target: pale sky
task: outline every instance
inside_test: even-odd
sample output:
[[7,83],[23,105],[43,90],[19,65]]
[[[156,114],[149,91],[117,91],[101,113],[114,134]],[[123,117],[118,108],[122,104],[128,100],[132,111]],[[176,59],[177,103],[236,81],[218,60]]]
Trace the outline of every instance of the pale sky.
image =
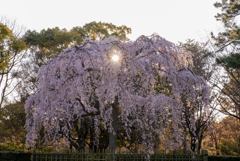
[[144,35],[149,36],[155,32],[169,41],[176,43],[179,41],[183,42],[188,38],[200,41],[207,37],[211,31],[218,32],[221,26],[220,23],[216,21],[214,17],[219,11],[212,5],[218,0],[0,0],[0,16],[9,18],[10,19],[16,19],[18,24],[26,27],[27,29],[40,31],[40,30],[54,27],[65,28],[69,30],[73,27],[78,26],[82,26],[93,21],[112,23],[116,25],[126,25],[132,29],[132,34],[127,36],[132,40],[134,40],[139,36]]

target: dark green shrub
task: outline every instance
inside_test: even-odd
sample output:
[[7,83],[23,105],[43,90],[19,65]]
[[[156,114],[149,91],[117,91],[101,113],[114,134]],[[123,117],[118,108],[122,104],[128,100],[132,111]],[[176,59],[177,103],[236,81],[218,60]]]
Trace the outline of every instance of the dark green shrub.
[[228,142],[224,140],[222,140],[221,143],[220,148],[221,154],[226,155],[240,155],[240,149],[238,145],[240,143],[236,142],[232,143],[233,142]]
[[0,152],[0,161],[31,161],[31,153],[19,152]]
[[238,156],[208,156],[208,161],[240,161],[240,157]]

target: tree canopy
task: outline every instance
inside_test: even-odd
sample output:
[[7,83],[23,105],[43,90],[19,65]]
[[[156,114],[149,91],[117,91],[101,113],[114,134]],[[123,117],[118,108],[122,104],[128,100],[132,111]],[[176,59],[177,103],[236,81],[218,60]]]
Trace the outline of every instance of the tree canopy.
[[74,45],[79,44],[83,41],[84,38],[89,38],[95,40],[102,40],[110,36],[122,37],[120,38],[123,40],[127,39],[126,35],[131,33],[131,28],[129,28],[123,25],[121,26],[117,26],[110,23],[98,22],[90,22],[81,27],[80,26],[74,27],[69,31],[65,29],[60,29],[57,27],[51,29],[49,28],[46,30],[44,29],[39,32],[29,30],[25,33],[24,38],[24,40],[31,49],[36,52],[36,55],[42,64],[45,64],[53,57],[62,53],[64,49]]
[[[94,119],[94,129],[98,135],[100,123],[99,119],[101,118],[104,128],[109,130],[110,134],[109,144],[112,144],[116,138],[117,123],[120,119],[123,124],[126,133],[130,133],[133,123],[142,133],[142,146],[148,150],[152,150],[154,145],[155,137],[151,133],[156,130],[167,149],[178,148],[181,144],[181,131],[179,128],[182,124],[182,117],[183,103],[181,100],[181,95],[188,96],[189,108],[194,108],[192,102],[201,101],[203,107],[209,106],[209,99],[210,93],[207,85],[202,78],[196,75],[190,70],[186,68],[188,63],[187,59],[191,54],[155,34],[150,37],[142,36],[135,41],[120,42],[119,39],[113,37],[107,38],[101,41],[97,40],[85,39],[81,45],[69,48],[60,55],[54,58],[46,65],[41,67],[38,75],[39,85],[36,93],[28,98],[25,105],[26,116],[27,142],[28,146],[32,146],[38,138],[41,125],[43,124],[46,136],[46,140],[59,138],[59,131],[63,135],[68,138],[74,121],[81,122],[83,118],[88,117]],[[164,138],[165,128],[172,131],[172,135]],[[119,61],[112,61],[112,55],[119,55]],[[168,90],[155,90],[160,86],[168,86]],[[191,127],[194,128],[194,117],[192,117]],[[110,148],[114,149],[114,143]]]
[[240,29],[237,23],[236,19],[239,14],[240,7],[239,0],[223,0],[222,2],[218,2],[214,4],[215,7],[221,9],[221,13],[219,13],[215,16],[217,20],[222,22],[224,26],[224,32],[219,32],[217,36],[211,34],[217,48],[216,53],[216,64],[224,69],[224,74],[220,74],[221,72],[217,72],[215,79],[212,81],[212,85],[219,91],[217,95],[219,95],[217,99],[221,107],[219,111],[224,114],[232,116],[240,119],[239,113],[240,109],[239,102],[239,93],[240,89],[239,74],[240,65],[239,61],[240,56],[239,52],[240,34]]
[[74,45],[80,44],[84,38],[90,38],[94,40],[101,40],[110,36],[121,37],[121,41],[127,41],[127,34],[131,34],[131,28],[124,25],[120,26],[117,26],[111,23],[97,22],[90,22],[81,27],[79,26],[73,27],[71,30],[61,29],[57,27],[53,28],[44,29],[39,32],[35,31],[28,30],[23,36],[24,41],[25,41],[28,47],[28,61],[22,62],[22,68],[18,75],[22,80],[21,87],[21,94],[24,95],[30,94],[36,90],[37,85],[37,81],[36,79],[38,71],[40,67],[46,64],[54,57],[61,54],[65,49]]
[[13,81],[13,75],[11,75],[13,71],[14,67],[15,67],[19,64],[23,57],[22,51],[26,49],[26,45],[24,41],[20,38],[14,35],[12,30],[9,29],[8,26],[0,22],[0,88],[1,92],[0,97],[0,107],[2,107],[3,102],[7,95],[9,95],[16,86],[16,84],[14,87],[14,85],[10,87],[10,85]]

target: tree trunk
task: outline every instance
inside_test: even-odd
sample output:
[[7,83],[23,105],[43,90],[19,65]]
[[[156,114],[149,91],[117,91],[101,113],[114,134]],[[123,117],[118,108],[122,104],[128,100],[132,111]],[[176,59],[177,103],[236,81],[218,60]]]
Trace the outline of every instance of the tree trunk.
[[[137,153],[138,153],[138,144],[136,140],[135,145],[134,152]],[[156,152],[156,145],[154,149]]]
[[198,140],[198,144],[199,142],[198,146],[197,153],[200,154],[201,147],[203,135],[201,134]]
[[[89,147],[89,151],[92,151],[90,150],[94,151],[94,119],[92,119],[92,124],[90,130],[90,140]],[[96,151],[96,148],[95,149]]]
[[183,140],[184,154],[187,152],[187,130],[186,126],[182,127],[184,128],[184,135],[183,138],[184,136]]
[[220,152],[217,142],[215,143],[216,155],[220,155]]
[[118,107],[117,103],[118,104],[117,98],[116,96],[114,103],[112,107],[113,107],[112,112],[112,127],[113,129],[111,133],[110,132],[109,141],[109,151],[110,153],[114,153],[116,149],[116,140],[118,125],[117,127],[118,117]]
[[70,142],[69,145],[70,143],[69,149],[69,153],[71,153],[73,148],[72,144]]
[[196,137],[191,137],[191,148],[192,152],[195,152],[196,142]]

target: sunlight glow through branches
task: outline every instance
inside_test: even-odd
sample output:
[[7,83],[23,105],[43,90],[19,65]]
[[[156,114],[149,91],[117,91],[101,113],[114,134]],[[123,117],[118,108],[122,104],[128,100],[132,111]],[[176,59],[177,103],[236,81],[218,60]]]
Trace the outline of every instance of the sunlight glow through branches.
[[119,56],[117,55],[113,55],[112,58],[113,61],[118,61],[119,60]]

